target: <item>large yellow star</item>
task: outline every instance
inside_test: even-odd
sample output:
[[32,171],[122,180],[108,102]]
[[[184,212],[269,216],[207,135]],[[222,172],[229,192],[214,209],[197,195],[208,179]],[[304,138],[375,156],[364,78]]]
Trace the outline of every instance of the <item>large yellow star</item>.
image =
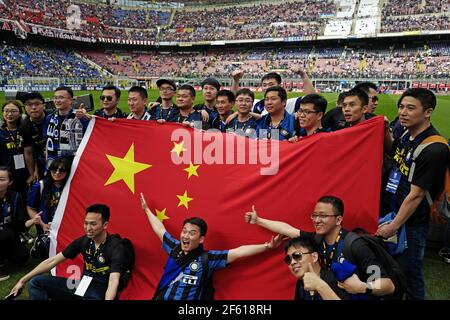
[[180,201],[178,205],[179,208],[181,205],[185,206],[186,209],[188,209],[188,203],[194,199],[187,196],[187,191],[185,191],[183,195],[177,195]]
[[134,159],[134,143],[133,143],[124,157],[125,158],[120,158],[107,154],[106,156],[114,168],[114,170],[108,180],[106,181],[105,186],[109,185],[118,181],[123,180],[133,194],[135,190],[134,179],[134,175],[152,166],[153,165],[143,163],[135,162]]
[[170,219],[166,214],[166,208],[164,208],[164,209],[160,211],[161,210],[155,209],[155,210],[157,214],[157,217],[161,222],[166,219]]
[[193,165],[191,161],[190,164],[188,168],[182,169],[187,172],[188,172],[188,180],[192,175],[193,177],[193,175],[198,177],[199,176],[197,172],[197,168],[198,169],[200,165]]
[[184,148],[184,141],[183,141],[179,143],[175,142],[173,142],[174,144],[174,146],[172,150],[171,151],[171,152],[175,152],[178,156],[179,157],[182,152],[186,151],[188,150]]

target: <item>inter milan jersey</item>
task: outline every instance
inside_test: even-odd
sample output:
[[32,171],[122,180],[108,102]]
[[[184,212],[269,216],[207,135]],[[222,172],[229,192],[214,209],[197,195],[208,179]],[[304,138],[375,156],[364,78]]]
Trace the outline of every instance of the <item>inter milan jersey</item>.
[[179,108],[175,105],[174,105],[169,108],[163,108],[162,105],[158,105],[152,109],[150,113],[151,115],[151,120],[157,120],[176,121],[175,119],[176,119],[179,113]]
[[[118,272],[122,272],[123,256],[123,247],[110,235],[108,235],[105,241],[96,248],[93,240],[89,239],[85,236],[83,236],[75,240],[66,247],[62,252],[63,256],[68,259],[74,259],[77,255],[81,253],[84,259],[84,275],[90,276],[107,286],[108,284],[110,273]],[[112,254],[110,257],[108,253]]]
[[252,112],[260,114],[265,110],[265,99],[263,99],[258,101],[257,101],[254,103]]
[[258,122],[257,129],[258,137],[261,139],[270,139],[287,140],[293,136],[295,132],[294,131],[294,124],[295,120],[293,116],[284,110],[284,116],[281,122],[276,126],[272,125],[270,114],[267,114],[261,118]]
[[57,187],[53,185],[49,188],[44,186],[44,182],[43,180],[36,182],[30,187],[27,196],[27,206],[39,212],[42,212],[41,217],[44,223],[48,223],[52,221],[62,192],[62,188]]
[[[208,277],[211,277],[215,270],[227,267],[227,262],[228,250],[220,251],[213,251],[208,251],[208,270],[203,270],[203,264],[201,255],[182,269],[182,270],[169,284],[161,293],[159,296],[164,300],[194,300],[201,296],[203,290],[199,286],[204,272],[207,272]],[[166,231],[163,238],[163,249],[170,255],[173,249],[181,243],[174,238]]]
[[[177,123],[189,122],[191,126],[196,128],[206,130],[210,128],[210,127],[208,123],[204,121],[202,121],[202,117],[200,112],[195,110],[193,110],[188,114],[190,115],[184,116],[180,113],[175,117],[170,120],[173,122],[179,122]],[[201,128],[198,127],[199,122],[201,124]]]
[[237,116],[227,125],[227,132],[231,131],[234,132],[239,135],[250,137],[255,137],[256,135],[257,119],[251,116],[249,116],[249,118],[245,121],[239,121]]

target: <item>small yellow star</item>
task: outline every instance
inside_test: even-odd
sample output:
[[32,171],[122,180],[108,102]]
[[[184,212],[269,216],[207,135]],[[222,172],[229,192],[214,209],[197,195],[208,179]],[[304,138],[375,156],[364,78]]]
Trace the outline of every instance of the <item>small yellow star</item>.
[[118,181],[123,180],[124,182],[133,194],[135,189],[134,182],[134,175],[148,168],[152,167],[152,165],[143,163],[135,162],[134,159],[134,143],[133,143],[123,158],[116,157],[108,154],[106,156],[114,168],[114,170],[109,178],[105,183],[105,186],[109,185]]
[[177,195],[180,201],[178,205],[179,208],[181,205],[185,206],[186,209],[188,209],[188,203],[194,199],[187,196],[187,191],[185,191],[183,195]]
[[182,169],[187,172],[188,172],[188,180],[192,175],[193,177],[193,175],[198,177],[199,176],[197,172],[197,168],[198,169],[200,165],[193,165],[191,161],[190,164],[188,168]]
[[161,210],[155,209],[155,210],[157,214],[157,217],[161,222],[166,219],[170,219],[166,214],[166,208],[164,208],[164,209],[160,211]]
[[179,143],[175,142],[173,142],[174,144],[174,146],[172,150],[171,151],[171,152],[175,152],[178,156],[179,157],[182,152],[186,151],[188,150],[184,148],[184,141],[183,141]]

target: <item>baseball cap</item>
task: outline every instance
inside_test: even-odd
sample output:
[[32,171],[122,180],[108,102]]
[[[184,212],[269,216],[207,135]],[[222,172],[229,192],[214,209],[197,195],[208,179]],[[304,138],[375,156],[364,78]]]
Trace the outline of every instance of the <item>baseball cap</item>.
[[156,84],[158,87],[158,88],[164,84],[169,84],[174,90],[175,92],[177,89],[176,84],[172,80],[166,79],[160,79],[158,80],[157,80]]
[[33,91],[31,92],[22,92],[16,96],[16,99],[20,100],[23,104],[24,103],[28,100],[34,99],[38,99],[45,103],[45,99],[44,98],[39,92]]

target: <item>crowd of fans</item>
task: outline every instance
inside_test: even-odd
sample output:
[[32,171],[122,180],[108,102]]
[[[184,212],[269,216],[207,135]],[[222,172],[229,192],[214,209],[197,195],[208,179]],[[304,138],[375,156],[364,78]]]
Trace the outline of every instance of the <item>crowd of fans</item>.
[[154,77],[158,76],[175,77],[196,77],[201,78],[211,75],[228,78],[233,71],[238,68],[243,70],[247,78],[260,78],[262,74],[277,69],[286,77],[297,77],[291,70],[294,66],[302,66],[315,78],[345,78],[352,77],[375,78],[398,78],[402,79],[421,78],[450,78],[450,45],[445,42],[431,42],[429,47],[385,47],[377,49],[353,48],[342,47],[318,48],[311,47],[295,48],[236,49],[174,52],[160,51],[141,53],[122,51],[115,52],[85,51],[78,52],[31,45],[1,45],[0,50],[0,71],[2,76],[7,77],[34,76],[38,77],[89,78],[100,78],[102,73],[87,63],[88,59],[113,75],[131,77]]
[[76,56],[73,51],[54,48],[50,49],[43,47],[28,45],[0,45],[0,74],[5,77],[41,76],[58,77],[84,77],[88,78],[101,76],[100,72],[82,59]]
[[444,0],[425,0],[425,3],[421,0],[390,0],[383,4],[382,12],[382,16],[402,16],[422,14],[441,13],[445,13],[449,11],[450,5],[448,1]]
[[[124,40],[136,40],[168,42],[184,42],[299,37],[312,39],[324,34],[326,24],[331,21],[342,21],[333,19],[341,9],[334,1],[298,0],[286,3],[270,2],[251,2],[236,6],[207,6],[211,1],[182,1],[185,3],[201,5],[181,9],[171,8],[162,9],[140,8],[122,8],[104,4],[97,4],[65,0],[61,1],[53,0],[46,1],[28,0],[19,1],[3,0],[0,4],[0,18],[23,21],[29,24],[45,26],[73,32],[80,36]],[[388,0],[381,9],[381,33],[423,30],[450,30],[448,13],[450,9],[450,4],[444,0],[405,0]],[[77,5],[80,13],[68,9],[71,5]],[[231,2],[233,0],[222,0],[220,4]]]
[[431,78],[445,78],[450,76],[450,57],[448,44],[439,42],[431,45],[430,53],[422,48],[385,48],[374,50],[343,48],[329,48],[315,49],[311,48],[234,50],[218,51],[212,50],[200,52],[165,53],[139,54],[125,53],[113,54],[88,51],[83,54],[114,74],[133,76],[144,76],[149,77],[161,75],[172,77],[204,77],[210,75],[228,77],[235,68],[243,69],[247,77],[259,78],[264,73],[274,69],[285,70],[283,75],[287,77],[296,75],[290,71],[293,66],[303,65],[314,78],[338,78],[353,77],[376,78],[383,77],[408,79],[418,77]]

